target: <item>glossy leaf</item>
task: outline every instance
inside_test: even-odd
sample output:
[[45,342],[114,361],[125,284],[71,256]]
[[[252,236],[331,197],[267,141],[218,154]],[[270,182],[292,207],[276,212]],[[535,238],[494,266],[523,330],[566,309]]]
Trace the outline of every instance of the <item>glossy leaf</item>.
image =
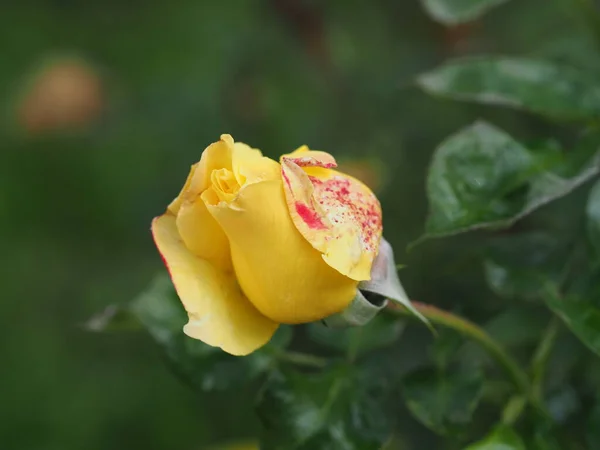
[[564,299],[559,296],[555,289],[547,288],[545,297],[547,305],[584,344],[591,350],[598,355],[600,355],[600,309],[591,303],[589,298],[587,301],[576,299]]
[[600,116],[600,85],[597,78],[572,67],[564,67],[545,61],[511,57],[478,57],[454,60],[418,77],[417,84],[428,93],[459,100],[464,100],[493,105],[500,105],[528,111],[558,120],[590,120]]
[[472,370],[464,373],[458,372],[445,373],[436,369],[427,368],[419,370],[408,375],[403,381],[403,395],[409,410],[425,425],[438,433],[449,434],[457,434],[461,432],[463,427],[469,423],[481,396],[483,387],[483,374],[477,370]]
[[527,299],[538,298],[542,291],[546,277],[553,279],[559,278],[565,264],[566,250],[558,238],[548,233],[538,232],[529,232],[495,237],[490,243],[486,252],[486,258],[484,262],[485,275],[489,286],[499,296],[510,299],[518,298]]
[[344,366],[332,368],[317,374],[310,374],[288,371],[274,372],[260,396],[257,412],[264,426],[264,431],[261,441],[261,449],[266,450],[276,449],[280,450],[295,449],[307,450],[318,449],[378,450],[389,437],[388,419],[383,409],[385,380],[373,380],[360,375],[356,368]]
[[491,434],[482,440],[466,447],[465,450],[526,450],[525,444],[519,436],[510,428],[504,426],[500,426],[494,430]]
[[509,0],[422,0],[422,4],[431,17],[441,23],[448,25],[454,25],[474,20],[489,10],[508,1]]
[[588,233],[590,241],[598,257],[600,257],[600,180],[594,186],[590,192],[586,209],[588,222]]
[[450,235],[476,229],[494,229],[505,228],[544,205],[565,195],[598,174],[598,153],[572,178],[563,178],[548,170],[535,155],[503,131],[484,122],[479,121],[448,138],[436,149],[429,172],[427,182],[427,193],[430,205],[430,210],[425,229],[426,233],[418,242],[428,238]]

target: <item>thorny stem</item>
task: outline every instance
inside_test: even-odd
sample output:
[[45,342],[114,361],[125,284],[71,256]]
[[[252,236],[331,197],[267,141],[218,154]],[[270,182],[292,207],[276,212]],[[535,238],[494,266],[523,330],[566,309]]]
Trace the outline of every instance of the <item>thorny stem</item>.
[[[482,329],[475,324],[467,320],[433,306],[417,302],[412,302],[414,307],[433,324],[441,325],[450,328],[475,341],[485,349],[505,372],[515,386],[518,391],[527,398],[530,398],[530,388],[528,379],[526,373],[521,369],[516,361],[493,339]],[[396,304],[390,304],[388,310],[394,314],[410,317],[415,317],[408,310],[401,306]]]

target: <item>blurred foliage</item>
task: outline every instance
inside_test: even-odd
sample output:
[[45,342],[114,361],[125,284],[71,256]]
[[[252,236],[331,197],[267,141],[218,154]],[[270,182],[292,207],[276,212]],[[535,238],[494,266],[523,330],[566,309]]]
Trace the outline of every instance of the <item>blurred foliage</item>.
[[[599,264],[597,159],[600,100],[600,14],[594,0],[424,0],[420,2],[276,0],[141,2],[50,0],[28,0],[3,4],[0,16],[0,214],[3,238],[0,437],[4,449],[46,450],[127,448],[196,450],[261,438],[266,448],[376,449],[393,433],[386,449],[596,449],[600,444],[600,379]],[[506,350],[527,376],[533,398],[523,397],[483,350],[457,333],[439,330],[437,339],[422,325],[403,326],[396,316],[383,316],[364,328],[336,332],[313,325],[284,330],[270,346],[245,359],[229,357],[181,335],[182,311],[164,278],[153,279],[163,267],[149,236],[149,223],[177,193],[190,165],[224,131],[274,157],[305,144],[331,152],[377,190],[384,209],[384,233],[395,249],[404,286],[411,297],[470,318]],[[431,237],[452,234],[446,239],[429,239],[403,254],[402,250],[424,232]],[[116,333],[90,334],[89,330],[119,329]]]

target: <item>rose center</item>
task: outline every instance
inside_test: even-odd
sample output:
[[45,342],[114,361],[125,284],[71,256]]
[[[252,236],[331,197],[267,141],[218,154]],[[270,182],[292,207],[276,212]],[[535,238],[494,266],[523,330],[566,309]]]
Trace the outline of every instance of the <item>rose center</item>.
[[240,186],[233,173],[233,172],[225,168],[212,170],[211,179],[212,186],[220,201],[230,202],[235,196],[239,190]]

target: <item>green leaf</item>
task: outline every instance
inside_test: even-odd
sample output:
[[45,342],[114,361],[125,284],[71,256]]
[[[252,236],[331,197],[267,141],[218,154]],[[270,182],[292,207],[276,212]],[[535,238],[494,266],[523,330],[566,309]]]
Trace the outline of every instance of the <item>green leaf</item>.
[[587,226],[589,239],[598,257],[600,257],[600,181],[595,184],[590,192],[586,208],[587,216]]
[[284,326],[279,329],[268,345],[246,357],[238,357],[230,355],[217,348],[209,346],[198,340],[190,338],[183,333],[183,326],[187,321],[187,315],[173,288],[171,280],[167,274],[161,274],[154,279],[148,288],[125,308],[110,307],[100,316],[96,316],[88,322],[87,327],[98,331],[107,330],[122,329],[121,323],[134,323],[147,331],[165,354],[173,371],[194,388],[206,391],[227,389],[252,380],[264,373],[272,366],[275,350],[287,346],[291,338],[291,328]]
[[441,23],[448,25],[455,25],[474,20],[489,10],[508,1],[509,0],[422,0],[422,4],[431,17]]
[[399,338],[405,326],[405,322],[391,315],[381,314],[374,318],[368,323],[361,327],[350,327],[344,328],[330,327],[320,323],[314,323],[308,324],[307,329],[309,337],[314,341],[322,345],[342,352],[346,352],[350,346],[355,345],[356,354],[360,355],[375,349],[391,345]]
[[472,414],[478,403],[483,390],[483,376],[480,370],[472,370],[463,373],[457,371],[445,373],[437,369],[427,368],[415,371],[404,378],[403,383],[403,392],[406,403],[410,411],[425,425],[438,433],[447,434],[458,434],[471,420]]
[[528,432],[524,437],[524,441],[528,450],[561,450],[565,447],[559,443],[558,437],[564,429],[562,425],[558,424],[544,412],[538,410],[536,411],[531,411],[523,418],[527,425],[525,428]]
[[261,449],[268,450],[274,449],[283,450],[294,449],[311,450],[315,449],[378,450],[389,437],[389,424],[383,408],[385,397],[385,381],[371,379],[358,372],[357,367],[339,366],[317,374],[309,374],[290,371],[279,371],[272,374],[260,397],[257,411],[264,426],[264,431],[261,441]]
[[486,253],[484,265],[486,279],[491,289],[501,297],[512,299],[516,298],[533,299],[538,298],[542,292],[546,278],[556,279],[560,277],[565,264],[566,250],[559,240],[553,235],[543,232],[529,232],[495,237],[490,243]]
[[598,355],[600,355],[600,309],[587,301],[575,299],[565,299],[561,298],[555,288],[547,286],[545,298],[547,305],[584,344],[591,350]]
[[445,140],[436,150],[428,173],[427,188],[430,205],[430,213],[426,225],[426,231],[430,236],[456,233],[474,228],[492,226],[518,212],[524,206],[520,196],[509,195],[525,185],[526,181],[535,171],[535,160],[526,148],[499,129],[484,122],[477,122]]
[[465,450],[527,450],[522,440],[511,428],[504,426],[499,426],[492,433],[482,440],[466,447]]
[[575,274],[566,285],[565,290],[567,298],[577,301],[582,301],[600,308],[600,266],[594,264],[589,257],[589,253],[583,253],[576,262],[572,263],[573,269],[570,271]]
[[536,432],[532,438],[528,442],[527,449],[534,450],[561,450],[563,449],[558,442],[556,438],[548,433],[544,433]]
[[538,309],[522,309],[512,308],[504,311],[499,314],[486,323],[483,328],[494,340],[504,347],[519,347],[533,344],[537,342],[540,336],[547,325],[548,318],[540,314]]
[[456,331],[448,328],[444,328],[440,330],[435,338],[431,347],[431,354],[434,361],[439,369],[443,370],[450,365],[450,364],[456,356],[460,348],[464,346],[464,337]]
[[537,157],[503,131],[484,122],[479,121],[443,141],[434,154],[427,181],[427,192],[430,205],[430,212],[426,223],[425,234],[417,243],[428,238],[451,235],[475,229],[496,229],[505,228],[544,205],[569,193],[599,173],[598,154],[573,177],[563,178],[547,170]]
[[470,101],[492,105],[499,105],[524,110],[557,120],[590,120],[600,117],[600,85],[596,77],[572,67],[561,66],[545,61],[511,57],[477,57],[454,60],[416,78],[418,85],[428,93],[453,99]]

